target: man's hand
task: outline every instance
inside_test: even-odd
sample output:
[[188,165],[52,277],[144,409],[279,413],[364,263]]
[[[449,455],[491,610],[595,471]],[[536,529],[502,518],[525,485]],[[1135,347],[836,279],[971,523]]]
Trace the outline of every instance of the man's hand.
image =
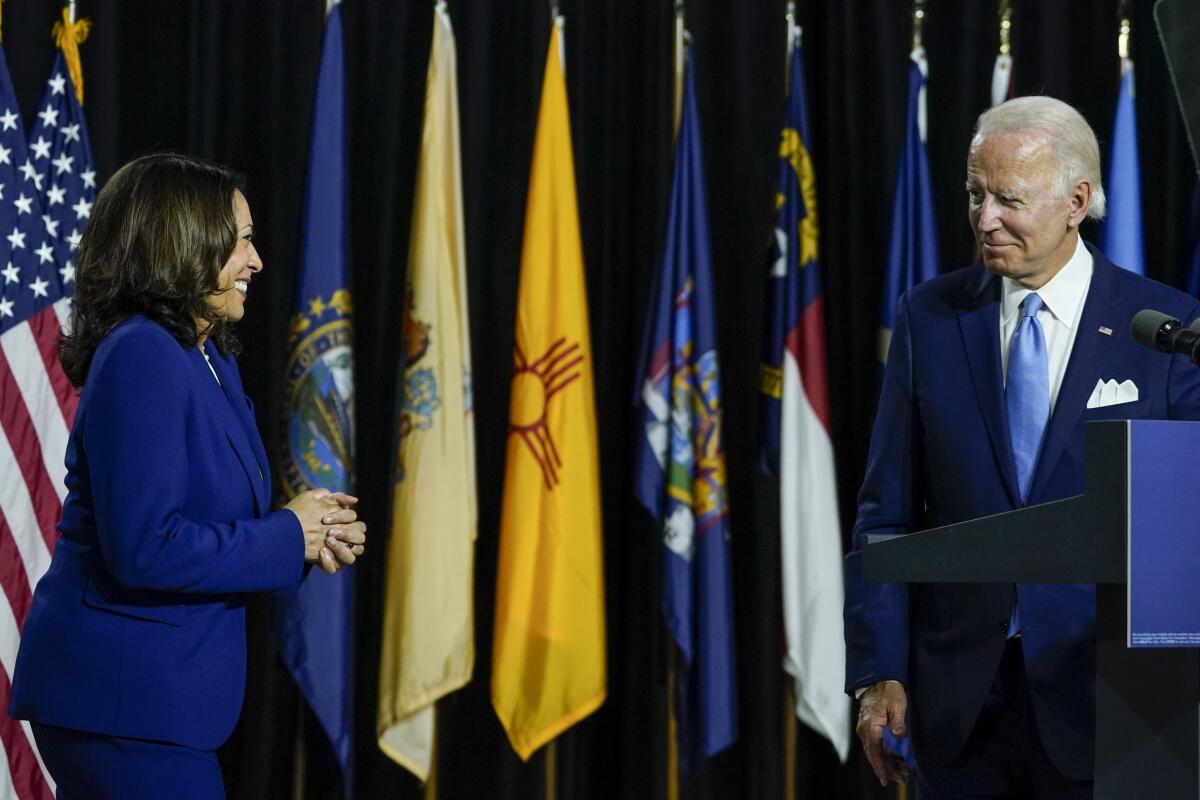
[[908,779],[908,770],[900,756],[885,751],[882,743],[884,727],[888,727],[897,740],[908,735],[905,726],[905,714],[907,707],[907,696],[903,685],[896,681],[883,681],[868,687],[861,697],[856,732],[864,748],[868,760],[882,787],[892,782],[905,783]]

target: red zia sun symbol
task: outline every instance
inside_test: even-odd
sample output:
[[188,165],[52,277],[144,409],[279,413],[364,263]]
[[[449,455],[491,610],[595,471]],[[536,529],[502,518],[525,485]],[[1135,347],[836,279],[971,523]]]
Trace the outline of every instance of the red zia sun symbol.
[[550,398],[580,377],[579,365],[584,361],[578,343],[567,345],[565,337],[556,340],[536,362],[529,363],[518,345],[514,345],[514,362],[512,405],[510,412],[510,433],[519,435],[541,468],[547,489],[552,490],[558,482],[557,470],[563,465],[547,422],[547,408]]

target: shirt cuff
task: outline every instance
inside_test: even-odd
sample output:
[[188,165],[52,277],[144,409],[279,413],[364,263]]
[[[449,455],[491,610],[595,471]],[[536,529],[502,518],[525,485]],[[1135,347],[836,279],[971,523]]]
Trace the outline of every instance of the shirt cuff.
[[[865,691],[875,684],[871,684],[869,685],[856,688],[854,694],[855,700],[860,700]],[[892,680],[888,680],[883,683],[888,683],[899,684],[899,681]]]

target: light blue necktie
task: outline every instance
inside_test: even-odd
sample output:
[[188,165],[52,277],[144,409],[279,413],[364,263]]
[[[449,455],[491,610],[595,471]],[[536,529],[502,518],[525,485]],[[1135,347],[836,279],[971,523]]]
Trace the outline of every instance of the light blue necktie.
[[[1034,471],[1038,460],[1050,414],[1048,355],[1043,331],[1036,317],[1044,302],[1037,293],[1029,293],[1022,304],[1020,319],[1012,337],[1008,357],[1005,393],[1011,444],[1021,504],[1027,504]],[[1018,610],[1015,604],[1008,631],[1009,638],[1020,633]]]

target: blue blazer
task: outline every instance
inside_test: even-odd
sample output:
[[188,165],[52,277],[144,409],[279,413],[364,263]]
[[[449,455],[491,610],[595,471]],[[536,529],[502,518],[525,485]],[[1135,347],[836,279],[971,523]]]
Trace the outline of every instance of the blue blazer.
[[247,592],[296,590],[306,571],[301,524],[290,511],[269,512],[270,482],[267,458],[234,360],[207,346],[220,386],[197,348],[184,349],[164,328],[138,315],[117,326],[96,348],[67,447],[67,497],[50,568],[38,584],[22,634],[8,711],[15,718],[108,735],[159,740],[212,751],[228,737],[239,716],[244,691],[246,655],[244,615]]
[[[912,532],[1015,509],[1020,505],[1008,430],[999,355],[1000,279],[978,264],[921,284],[900,298],[846,573],[847,691],[890,678],[906,684],[915,756],[940,765],[954,760],[975,723],[999,665],[1014,600],[1019,606],[1026,673],[1038,728],[1048,755],[1064,776],[1091,779],[1095,720],[1095,586],[1091,585],[1013,584],[874,584],[861,580],[861,548],[867,534]],[[1187,321],[1200,311],[1195,298],[1118,268],[1092,247],[1094,271],[1074,344],[1035,471],[1029,506],[1083,493],[1085,423],[1096,419],[1200,419],[1200,370],[1183,357],[1155,354],[1130,339],[1130,319],[1142,308],[1153,308]],[[1140,392],[1137,402],[1086,409],[1089,397],[1100,379],[1133,380]]]

